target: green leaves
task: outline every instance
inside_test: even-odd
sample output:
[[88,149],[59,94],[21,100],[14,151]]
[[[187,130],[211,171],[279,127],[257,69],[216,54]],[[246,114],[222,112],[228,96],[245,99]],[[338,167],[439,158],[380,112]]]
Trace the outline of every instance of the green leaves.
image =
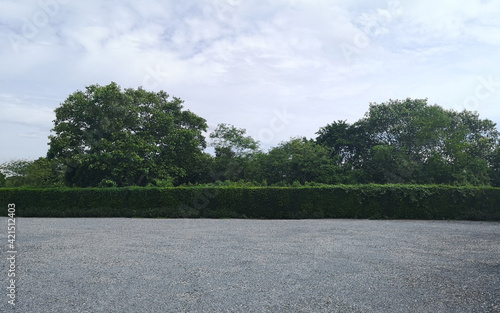
[[50,187],[59,186],[61,181],[61,176],[59,164],[51,160],[43,157],[33,161],[23,160],[14,160],[0,165],[0,188],[4,185],[7,187],[19,187],[23,186],[38,187]]
[[205,120],[188,111],[182,111],[182,101],[178,98],[169,99],[169,95],[164,92],[148,92],[141,88],[122,90],[115,82],[105,86],[93,85],[86,88],[86,92],[78,91],[68,97],[56,110],[56,118],[50,139],[49,158],[58,160],[67,167],[66,177],[68,184],[85,187],[99,185],[102,181],[106,186],[114,182],[119,186],[144,185],[151,181],[184,176],[205,147],[205,142],[201,132],[207,130]]
[[56,110],[53,133],[50,137],[50,147],[48,158],[55,161],[65,173],[67,184],[77,186],[118,186],[145,185],[165,186],[196,183],[212,183],[216,181],[267,181],[271,185],[302,185],[308,182],[331,184],[342,183],[378,183],[474,185],[500,185],[500,155],[498,141],[500,135],[494,123],[486,119],[480,119],[477,113],[467,111],[455,112],[427,103],[427,99],[390,100],[379,104],[371,103],[364,117],[352,124],[345,121],[336,121],[321,128],[315,141],[304,138],[293,138],[271,149],[266,153],[259,150],[259,143],[240,129],[228,124],[220,124],[210,135],[210,145],[215,148],[215,157],[202,152],[207,145],[203,133],[208,128],[204,119],[183,108],[183,101],[164,92],[148,92],[141,88],[122,90],[115,82],[105,86],[93,85],[72,94]]
[[156,181],[157,185],[164,188],[114,188],[115,182],[104,178],[99,185],[106,188],[49,188],[45,189],[21,188],[0,188],[0,203],[14,203],[23,209],[15,213],[25,217],[96,217],[197,218],[201,217],[216,218],[269,218],[273,219],[294,218],[377,218],[400,219],[451,219],[500,220],[500,188],[482,187],[466,187],[406,185],[346,185],[311,187],[300,186],[283,188],[271,187],[252,187],[241,184],[216,187],[168,188],[172,183],[168,181]]
[[269,183],[274,184],[280,182],[284,182],[288,184],[292,184],[296,181],[302,184],[307,182],[328,183],[338,183],[336,175],[337,167],[329,157],[329,150],[324,146],[316,144],[314,141],[303,138],[296,138],[283,143],[269,151],[268,156],[264,158],[264,172],[266,173],[264,177]]
[[490,156],[489,160],[490,166],[490,175],[492,183],[493,186],[500,187],[500,145],[498,145],[495,150]]
[[210,174],[216,182],[218,180],[225,181],[223,180],[237,181],[241,179],[247,179],[251,180],[258,170],[256,160],[258,154],[260,153],[259,148],[259,143],[250,136],[245,136],[247,130],[236,128],[235,126],[227,124],[219,124],[213,132],[209,135],[210,139],[210,146],[215,148],[215,157],[213,161],[210,165]]
[[224,155],[238,157],[245,157],[257,152],[259,149],[259,143],[249,136],[245,136],[247,130],[235,128],[233,125],[223,124],[218,124],[217,128],[210,134],[211,146],[215,148],[216,155]]
[[336,159],[338,164],[349,170],[359,169],[365,174],[364,182],[390,183],[427,183],[489,185],[490,181],[488,161],[497,144],[499,133],[494,123],[488,120],[481,120],[477,113],[466,111],[461,112],[449,111],[435,105],[427,105],[427,99],[408,99],[402,100],[390,100],[381,104],[371,103],[369,109],[364,118],[351,125],[341,121],[330,124],[319,130],[316,141],[330,148],[332,153],[332,158]]

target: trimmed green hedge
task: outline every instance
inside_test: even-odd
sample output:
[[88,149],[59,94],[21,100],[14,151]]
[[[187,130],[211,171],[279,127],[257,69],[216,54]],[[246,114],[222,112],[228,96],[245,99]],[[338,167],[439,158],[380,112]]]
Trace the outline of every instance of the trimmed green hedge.
[[199,187],[155,188],[120,188],[82,189],[66,188],[46,189],[0,188],[0,204],[3,209],[1,215],[7,216],[7,204],[16,203],[16,216],[33,217],[154,217],[177,218],[264,218],[275,219],[308,218],[439,219],[500,220],[500,188],[405,185],[338,185],[325,187],[289,187],[285,188],[275,187],[219,187],[203,188]]

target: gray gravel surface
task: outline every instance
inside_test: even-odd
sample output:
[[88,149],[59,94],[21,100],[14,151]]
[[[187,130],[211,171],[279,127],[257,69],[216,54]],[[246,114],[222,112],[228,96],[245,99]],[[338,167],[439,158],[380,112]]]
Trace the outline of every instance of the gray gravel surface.
[[290,312],[500,312],[500,223],[431,221],[315,220],[255,220],[165,219],[94,219],[90,218],[66,219],[17,218],[16,245],[17,245],[16,278],[17,303],[15,307],[7,303],[7,218],[1,218],[2,266],[1,283],[4,291],[0,305],[0,312]]

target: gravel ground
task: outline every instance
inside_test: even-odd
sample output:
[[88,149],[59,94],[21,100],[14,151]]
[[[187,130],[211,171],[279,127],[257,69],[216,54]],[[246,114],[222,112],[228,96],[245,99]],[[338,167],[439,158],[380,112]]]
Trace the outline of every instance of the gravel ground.
[[317,220],[286,220],[126,219],[120,218],[102,219],[82,218],[78,219],[16,218],[16,306],[9,305],[6,293],[8,264],[7,255],[7,218],[0,218],[3,230],[0,235],[2,241],[1,282],[4,290],[0,306],[2,312],[260,312],[500,312],[500,223],[431,221]]

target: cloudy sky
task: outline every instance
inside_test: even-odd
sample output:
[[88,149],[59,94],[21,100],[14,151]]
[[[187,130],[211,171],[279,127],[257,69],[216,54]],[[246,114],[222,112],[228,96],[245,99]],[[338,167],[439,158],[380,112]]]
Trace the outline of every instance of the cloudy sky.
[[51,0],[29,1],[3,0],[0,5],[0,162],[22,158],[33,159],[46,155],[48,138],[55,117],[53,110],[72,93],[93,84],[106,85],[113,81],[123,88],[143,87],[148,90],[162,90],[185,101],[185,108],[205,118],[212,130],[218,123],[228,123],[247,130],[248,134],[260,141],[264,150],[294,136],[313,138],[320,127],[337,120],[354,122],[363,116],[371,102],[381,103],[390,99],[425,98],[448,109],[478,111],[481,117],[500,123],[500,3],[493,0],[441,1],[377,0],[373,1],[301,0],[182,0],[101,1]]

